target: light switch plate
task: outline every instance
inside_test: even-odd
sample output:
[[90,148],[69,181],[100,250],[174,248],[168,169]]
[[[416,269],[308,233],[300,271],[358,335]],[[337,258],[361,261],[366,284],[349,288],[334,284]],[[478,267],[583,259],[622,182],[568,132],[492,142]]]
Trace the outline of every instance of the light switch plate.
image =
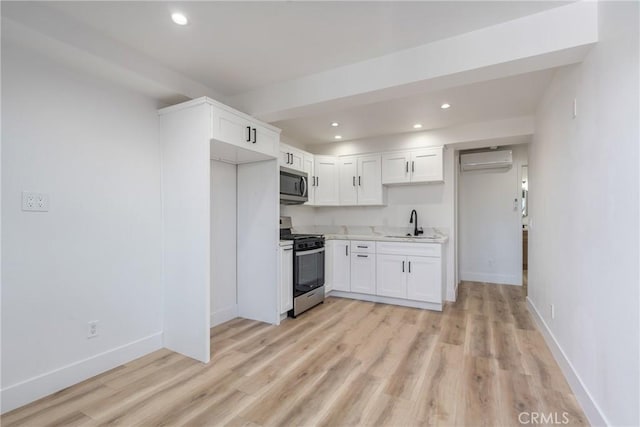
[[22,192],[22,210],[25,211],[48,212],[49,208],[49,198],[48,194],[31,192]]

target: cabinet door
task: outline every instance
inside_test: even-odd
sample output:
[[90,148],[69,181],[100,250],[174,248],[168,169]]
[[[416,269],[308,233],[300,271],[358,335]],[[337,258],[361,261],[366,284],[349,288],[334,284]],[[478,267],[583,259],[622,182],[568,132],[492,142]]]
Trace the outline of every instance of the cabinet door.
[[307,154],[303,154],[303,171],[308,174],[308,201],[304,204],[312,206],[315,204],[315,191],[316,187],[315,182],[316,182],[314,172],[314,156]]
[[413,151],[411,154],[411,182],[434,182],[443,181],[443,147],[436,147]]
[[382,155],[382,184],[393,184],[406,183],[410,182],[411,175],[409,166],[410,166],[411,157],[410,152],[402,152],[398,153],[388,153]]
[[407,261],[405,256],[398,255],[377,254],[376,290],[376,294],[382,296],[400,298],[407,298]]
[[351,271],[350,256],[349,241],[345,240],[336,240],[331,242],[331,262],[329,274],[331,278],[331,286],[333,290],[345,291],[349,292],[351,289],[350,283],[351,277]]
[[357,176],[357,168],[358,162],[356,157],[341,157],[339,161],[339,193],[340,205],[358,205]]
[[303,161],[303,153],[297,150],[291,150],[291,163],[290,167],[297,170],[302,171],[304,170]]
[[359,157],[357,161],[358,165],[357,169],[358,173],[357,184],[358,193],[357,200],[359,205],[379,205],[383,204],[383,191],[381,177],[381,155],[366,156]]
[[251,142],[249,149],[277,157],[279,148],[279,134],[271,130],[256,123],[249,122],[247,125],[251,128]]
[[375,265],[376,254],[351,253],[351,292],[375,295],[376,291],[376,263]]
[[280,304],[280,313],[285,313],[293,308],[293,254],[292,247],[280,248],[280,297],[281,295]]
[[335,206],[339,205],[339,179],[337,158],[332,156],[315,156],[315,169],[314,171],[316,175],[315,204],[319,206]]
[[440,303],[442,302],[442,271],[441,258],[429,257],[421,257],[411,256],[406,258],[408,262],[407,269],[407,298],[413,300]]
[[246,148],[250,148],[253,135],[250,129],[249,122],[245,119],[228,111],[221,109],[213,108],[213,125],[212,134],[213,138],[228,143]]

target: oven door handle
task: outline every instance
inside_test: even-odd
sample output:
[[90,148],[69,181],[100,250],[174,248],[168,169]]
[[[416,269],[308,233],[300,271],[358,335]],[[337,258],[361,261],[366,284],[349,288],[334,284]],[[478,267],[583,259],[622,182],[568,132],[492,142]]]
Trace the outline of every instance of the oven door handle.
[[325,252],[325,247],[317,249],[306,251],[298,251],[294,254],[297,256],[300,256],[316,254],[318,253]]

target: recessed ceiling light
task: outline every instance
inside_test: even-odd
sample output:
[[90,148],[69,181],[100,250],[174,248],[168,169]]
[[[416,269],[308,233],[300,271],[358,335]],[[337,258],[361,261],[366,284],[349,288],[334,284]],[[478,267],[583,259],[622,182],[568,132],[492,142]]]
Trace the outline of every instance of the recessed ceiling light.
[[441,106],[441,109],[447,109],[451,107],[451,105],[447,103],[443,103]]
[[333,137],[337,140],[343,139],[342,138],[342,136],[340,135],[336,135]]
[[188,21],[187,17],[181,13],[172,13],[171,18],[175,24],[182,25],[182,26],[187,25]]
[[414,124],[413,127],[414,129],[418,129],[422,128],[422,125],[418,123],[416,124]]
[[339,123],[337,122],[332,122],[331,125],[333,127],[338,127],[339,125]]

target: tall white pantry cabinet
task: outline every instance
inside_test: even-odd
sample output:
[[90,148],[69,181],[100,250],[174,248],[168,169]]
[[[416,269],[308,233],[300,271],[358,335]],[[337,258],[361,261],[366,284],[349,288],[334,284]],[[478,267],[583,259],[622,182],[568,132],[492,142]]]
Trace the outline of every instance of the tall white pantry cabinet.
[[211,245],[216,236],[211,235],[211,159],[237,165],[237,251],[229,257],[237,263],[237,316],[275,324],[279,323],[280,306],[278,285],[279,197],[279,130],[208,98],[204,97],[159,110],[162,165],[163,227],[164,343],[165,347],[206,363],[210,356],[210,339]]

